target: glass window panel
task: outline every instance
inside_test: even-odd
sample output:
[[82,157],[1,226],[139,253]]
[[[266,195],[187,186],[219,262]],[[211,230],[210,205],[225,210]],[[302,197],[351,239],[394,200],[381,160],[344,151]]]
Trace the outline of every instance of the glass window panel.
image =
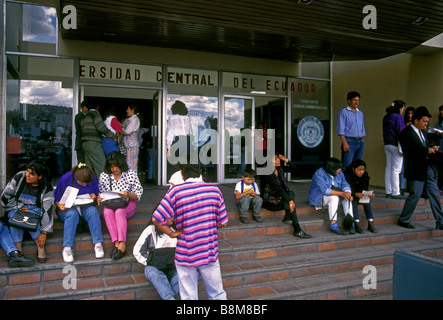
[[[189,123],[179,127],[184,127],[188,126],[187,132],[189,133],[188,147],[186,148],[184,153],[177,149],[178,144],[174,146],[170,146],[167,159],[166,184],[171,176],[171,175],[179,169],[178,156],[186,156],[188,154],[192,157],[192,161],[199,161],[202,165],[202,176],[205,182],[217,182],[218,126],[218,72],[209,70],[177,68],[168,68],[166,73],[168,90],[166,105],[166,126],[165,130],[166,134],[165,141],[167,150],[171,142],[180,139],[176,134],[183,134],[183,130],[179,130],[173,129],[174,118],[179,119],[179,115],[177,113],[180,108],[172,107],[176,101],[182,102],[185,106],[187,112],[178,123]],[[181,136],[185,140],[188,138]]]
[[25,52],[51,54],[56,54],[57,34],[57,15],[56,8],[38,5],[7,2],[6,11],[6,50],[16,52]]
[[[71,168],[72,115],[73,101],[72,75],[73,60],[67,59],[43,58],[8,56],[8,68],[6,98],[6,117],[7,179],[11,178],[15,173],[22,169],[23,165],[33,158],[43,159],[47,163],[55,180]],[[20,68],[16,68],[12,61],[20,61]],[[66,72],[63,76],[59,75],[62,69]],[[58,71],[53,71],[59,67]]]
[[299,178],[312,178],[313,173],[317,170],[330,155],[330,81],[318,81],[302,79],[291,79],[294,90],[291,91],[292,113],[291,123],[292,131],[291,160],[296,162],[297,166],[301,169]]

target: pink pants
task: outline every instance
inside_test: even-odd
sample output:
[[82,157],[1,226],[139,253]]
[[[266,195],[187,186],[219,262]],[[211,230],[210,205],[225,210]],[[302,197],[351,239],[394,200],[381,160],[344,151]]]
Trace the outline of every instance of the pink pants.
[[127,220],[133,217],[135,213],[136,209],[136,200],[131,200],[126,208],[122,208],[114,210],[103,207],[103,213],[104,217],[111,239],[113,243],[116,241],[122,242],[126,242],[127,230]]

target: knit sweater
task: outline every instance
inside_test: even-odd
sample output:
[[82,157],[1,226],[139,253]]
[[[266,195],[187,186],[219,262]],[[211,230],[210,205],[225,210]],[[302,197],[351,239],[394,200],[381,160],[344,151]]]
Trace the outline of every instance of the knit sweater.
[[102,134],[107,137],[112,139],[116,137],[106,126],[103,121],[98,111],[91,109],[81,121],[81,129],[82,141],[95,141],[101,143],[102,139]]

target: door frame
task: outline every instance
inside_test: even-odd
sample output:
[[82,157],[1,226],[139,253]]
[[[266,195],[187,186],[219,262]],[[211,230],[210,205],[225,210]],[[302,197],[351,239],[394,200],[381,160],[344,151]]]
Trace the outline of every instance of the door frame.
[[[225,128],[225,103],[227,99],[242,99],[251,101],[251,130],[252,134],[251,138],[252,146],[254,145],[255,115],[255,97],[253,96],[230,94],[223,94],[221,103],[220,108],[220,113],[219,120],[220,118],[219,135],[219,153],[218,160],[219,164],[218,169],[218,180],[222,183],[233,183],[238,182],[239,178],[225,178]],[[253,146],[251,155],[252,159],[255,159],[255,150]],[[252,160],[252,168],[255,169],[255,164]]]

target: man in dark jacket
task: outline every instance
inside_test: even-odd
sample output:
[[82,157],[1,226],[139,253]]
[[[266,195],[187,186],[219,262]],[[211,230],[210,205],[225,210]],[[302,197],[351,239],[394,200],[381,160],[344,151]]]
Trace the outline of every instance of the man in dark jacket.
[[406,200],[401,214],[399,218],[398,225],[406,228],[413,229],[414,227],[409,223],[409,219],[412,215],[423,192],[426,191],[430,202],[432,212],[436,221],[436,229],[443,230],[443,212],[440,203],[440,194],[436,179],[435,173],[430,163],[430,155],[435,153],[440,148],[436,146],[431,147],[425,130],[431,116],[426,107],[422,106],[416,109],[412,118],[412,124],[404,129],[399,135],[399,139],[404,155],[404,163],[405,177],[408,181],[410,193]]

